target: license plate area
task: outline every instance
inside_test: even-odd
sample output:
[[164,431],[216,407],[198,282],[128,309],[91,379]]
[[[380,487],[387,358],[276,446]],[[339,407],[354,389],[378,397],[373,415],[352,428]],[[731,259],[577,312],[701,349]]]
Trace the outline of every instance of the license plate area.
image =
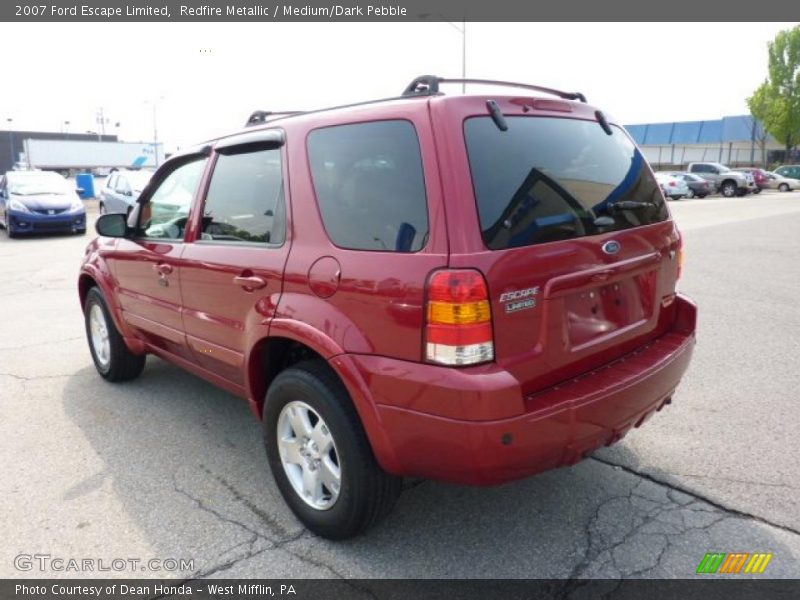
[[628,330],[653,316],[655,292],[656,271],[650,271],[605,284],[591,286],[564,296],[565,325],[570,347],[574,350],[587,344],[620,332]]

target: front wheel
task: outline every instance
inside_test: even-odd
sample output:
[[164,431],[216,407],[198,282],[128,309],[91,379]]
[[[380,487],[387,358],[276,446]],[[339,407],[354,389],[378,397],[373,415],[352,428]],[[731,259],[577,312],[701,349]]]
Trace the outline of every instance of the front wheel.
[[731,181],[725,181],[722,185],[720,190],[723,196],[727,198],[731,198],[735,196],[737,192],[737,187],[735,182]]
[[778,188],[780,192],[787,192],[789,191],[789,187],[788,184],[784,183],[781,183]]
[[344,386],[328,365],[320,361],[306,361],[281,372],[271,384],[266,395],[263,418],[263,435],[270,467],[276,483],[289,507],[301,522],[313,533],[331,539],[346,539],[362,533],[390,512],[401,490],[401,478],[385,473],[377,463],[359,418]]
[[88,292],[84,307],[86,333],[93,361],[99,374],[108,381],[119,382],[133,379],[140,375],[145,365],[146,356],[132,353],[126,345],[111,316],[103,294],[97,287],[93,287]]

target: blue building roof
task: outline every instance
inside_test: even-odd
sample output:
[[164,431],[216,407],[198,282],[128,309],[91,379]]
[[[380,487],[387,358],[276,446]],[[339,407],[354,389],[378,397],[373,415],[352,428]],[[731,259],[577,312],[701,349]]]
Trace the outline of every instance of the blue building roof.
[[718,120],[694,121],[627,125],[625,127],[638,145],[705,144],[750,141],[761,137],[763,130],[762,124],[749,115],[741,115],[724,117]]

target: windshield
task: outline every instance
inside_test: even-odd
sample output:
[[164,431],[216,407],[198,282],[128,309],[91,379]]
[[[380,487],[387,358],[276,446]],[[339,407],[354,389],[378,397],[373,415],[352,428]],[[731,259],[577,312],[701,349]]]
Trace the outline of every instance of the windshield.
[[17,195],[34,195],[57,194],[67,194],[72,192],[71,188],[66,179],[59,175],[54,173],[28,173],[24,174],[19,174],[9,175],[8,180],[9,193]]
[[579,237],[651,224],[668,219],[668,212],[659,187],[642,155],[620,128],[612,126],[613,134],[608,136],[598,122],[564,118],[538,117],[506,117],[509,129],[503,133],[488,116],[467,119],[464,126],[470,165],[484,242],[491,250],[515,247]]

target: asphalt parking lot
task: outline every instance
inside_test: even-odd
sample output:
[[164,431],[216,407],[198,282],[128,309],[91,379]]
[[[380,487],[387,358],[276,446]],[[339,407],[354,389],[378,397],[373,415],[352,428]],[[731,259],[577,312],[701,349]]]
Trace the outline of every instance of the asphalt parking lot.
[[429,577],[691,577],[706,552],[772,552],[766,577],[800,577],[800,461],[798,393],[800,386],[800,314],[796,309],[800,284],[800,193],[764,193],[756,197],[678,201],[670,204],[686,239],[686,266],[679,288],[699,302],[700,318],[695,359],[672,405],[616,445],[573,467],[501,487],[478,489],[427,482],[409,482],[393,514],[369,535],[344,543],[327,542],[306,532],[288,512],[270,478],[257,424],[245,403],[152,356],[141,379],[121,385],[108,384],[96,374],[85,342],[75,276],[89,235],[10,240],[0,231],[0,453],[3,457],[0,577],[80,576],[84,573],[16,569],[15,556],[40,553],[67,559],[191,558],[192,568],[170,572],[109,571],[101,576],[336,577],[416,578]]

